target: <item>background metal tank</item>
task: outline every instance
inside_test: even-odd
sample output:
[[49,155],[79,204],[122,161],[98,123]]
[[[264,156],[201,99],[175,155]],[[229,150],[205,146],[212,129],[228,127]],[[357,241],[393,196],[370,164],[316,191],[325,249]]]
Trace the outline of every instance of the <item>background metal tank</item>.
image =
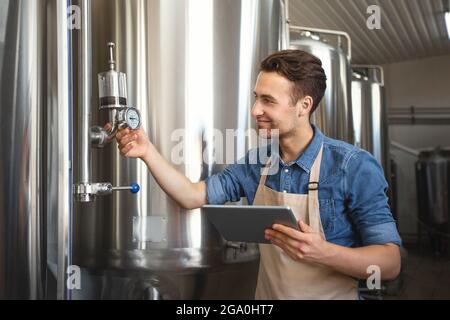
[[[312,116],[312,122],[316,124],[324,134],[332,138],[346,141],[352,144],[354,143],[354,133],[352,116],[351,93],[351,42],[350,38],[346,33],[338,31],[307,28],[290,26],[290,44],[288,48],[306,51],[317,57],[322,61],[322,65],[327,77],[327,88],[324,96],[319,106]],[[342,47],[342,39],[347,39],[347,48]]]
[[397,198],[396,191],[397,189],[395,177],[392,175],[397,173],[392,171],[392,164],[390,149],[389,129],[387,115],[387,106],[385,102],[384,85],[384,71],[381,66],[373,65],[352,65],[352,82],[351,87],[353,120],[353,124],[355,135],[355,145],[370,152],[384,169],[385,177],[389,185],[387,193],[389,197],[389,203],[394,216],[396,216]]
[[[12,1],[0,0],[0,39],[3,49],[0,53],[1,73],[0,79],[1,89],[0,111],[2,122],[0,134],[4,137],[0,157],[0,299],[25,299],[64,298],[68,296],[65,286],[66,268],[70,261],[71,250],[69,241],[71,205],[70,130],[71,126],[70,117],[71,100],[70,73],[71,62],[69,53],[70,41],[67,20],[68,1],[52,0],[17,0]],[[48,284],[50,278],[59,283],[56,287]]]
[[[252,100],[252,90],[256,79],[259,63],[265,56],[279,48],[280,30],[280,2],[276,0],[219,0],[202,2],[190,0],[96,0],[92,2],[93,83],[96,84],[96,75],[107,68],[107,41],[116,42],[117,69],[128,74],[128,101],[141,112],[143,126],[162,155],[195,183],[224,168],[223,164],[211,161],[215,128],[225,134],[225,129],[247,129],[251,127],[250,111]],[[257,246],[225,243],[199,210],[186,211],[177,206],[159,187],[140,160],[121,158],[114,143],[103,150],[93,151],[93,181],[110,181],[115,185],[125,185],[135,180],[142,185],[138,196],[124,193],[103,198],[88,204],[77,204],[74,210],[75,225],[74,262],[83,267],[86,275],[102,279],[89,285],[99,288],[100,298],[199,299],[253,298],[258,268]],[[93,110],[93,123],[102,124],[106,122],[106,114]],[[93,85],[93,96],[98,97],[97,85]],[[244,146],[243,140],[238,138],[237,145]],[[209,161],[202,161],[203,153]],[[93,99],[94,108],[99,103]]]
[[426,229],[430,238],[432,249],[437,255],[448,251],[448,238],[450,234],[450,195],[449,191],[450,183],[450,151],[437,148],[432,151],[424,151],[420,153],[418,161],[416,163],[416,181],[418,198],[419,216],[419,241],[421,236],[421,230]]
[[378,66],[373,66],[355,65],[351,67],[353,71],[352,80],[352,98],[353,118],[355,133],[355,145],[368,151],[374,156],[383,167],[388,175],[390,164],[389,139],[388,134],[387,111],[384,96],[384,75],[382,67]]

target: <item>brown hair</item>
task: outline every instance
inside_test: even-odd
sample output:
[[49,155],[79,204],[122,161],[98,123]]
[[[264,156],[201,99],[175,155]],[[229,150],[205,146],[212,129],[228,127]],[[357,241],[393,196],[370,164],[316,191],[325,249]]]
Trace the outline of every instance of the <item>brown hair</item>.
[[313,106],[311,110],[311,114],[314,112],[324,95],[326,88],[326,82],[327,78],[323,69],[321,60],[313,55],[301,50],[285,50],[274,53],[263,60],[260,67],[260,71],[269,72],[276,72],[280,75],[293,82],[292,101],[294,106],[302,96],[310,95],[313,99]]

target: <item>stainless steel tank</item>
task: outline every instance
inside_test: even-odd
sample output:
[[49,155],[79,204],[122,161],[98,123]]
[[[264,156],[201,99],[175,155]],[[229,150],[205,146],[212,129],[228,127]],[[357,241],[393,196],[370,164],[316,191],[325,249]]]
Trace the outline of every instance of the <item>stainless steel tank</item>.
[[[117,69],[127,74],[128,104],[137,108],[141,112],[143,126],[162,155],[191,180],[197,182],[222,169],[225,164],[212,161],[213,133],[216,128],[225,135],[225,129],[248,129],[251,125],[250,113],[252,92],[260,62],[265,56],[279,48],[280,30],[280,4],[278,0],[217,0],[204,2],[189,0],[94,0],[92,4],[92,36],[93,52],[92,82],[95,83],[96,75],[107,68],[107,42],[116,42]],[[74,244],[75,248],[74,263],[81,266],[103,290],[102,298],[202,299],[253,298],[258,268],[258,254],[256,246],[231,243],[226,243],[202,214],[201,209],[186,211],[177,206],[159,187],[141,160],[121,158],[114,143],[103,150],[93,151],[93,181],[111,181],[115,185],[124,185],[132,181],[140,183],[142,191],[137,195],[122,193],[103,198],[91,203],[77,203],[74,209],[75,233]],[[93,123],[102,124],[107,121],[106,115],[92,110]],[[98,97],[98,89],[93,85],[93,97]],[[97,111],[98,101],[93,99],[93,107]],[[117,290],[104,289],[113,287]]]
[[384,85],[384,72],[383,67],[374,65],[352,65],[352,79],[351,88],[353,117],[352,117],[355,136],[355,145],[371,153],[383,168],[386,179],[390,187],[387,193],[389,197],[389,203],[394,213],[396,206],[395,183],[395,179],[392,175],[392,165],[390,151],[389,129],[387,115],[387,107],[385,102]]
[[432,151],[424,151],[420,153],[418,161],[416,163],[416,179],[419,213],[419,241],[421,238],[421,230],[425,229],[428,233],[431,243],[432,248],[436,254],[444,253],[448,248],[448,237],[450,234],[450,195],[449,191],[450,183],[450,152],[437,148]]
[[437,149],[432,152],[421,152],[419,159],[416,164],[417,189],[418,193],[420,218],[430,226],[444,224],[449,222],[450,211],[449,184],[449,159],[441,149]]
[[375,157],[385,170],[389,170],[390,162],[389,144],[386,106],[384,96],[384,79],[382,66],[355,66],[352,67],[353,72],[352,79],[352,98],[353,118],[355,133],[355,145],[368,151]]
[[[352,116],[351,93],[351,42],[350,38],[346,33],[337,31],[297,27],[291,26],[289,48],[301,50],[311,53],[322,61],[322,65],[327,77],[327,88],[324,96],[320,104],[312,116],[312,122],[316,124],[324,134],[332,138],[346,141],[352,144],[354,143],[354,133]],[[344,38],[347,39],[347,48],[340,44]]]
[[[0,252],[0,299],[40,299],[48,297],[48,279],[52,277],[59,282],[59,286],[53,287],[54,297],[66,298],[65,273],[71,254],[69,239],[71,206],[71,183],[70,152],[71,148],[70,121],[71,102],[70,71],[71,62],[69,52],[70,42],[67,23],[67,1],[51,0],[34,1],[30,0],[10,1],[0,0],[0,39],[3,49],[0,53],[1,87],[0,111],[2,122],[0,134],[4,137],[0,154]],[[60,266],[47,271],[47,266],[56,266]]]

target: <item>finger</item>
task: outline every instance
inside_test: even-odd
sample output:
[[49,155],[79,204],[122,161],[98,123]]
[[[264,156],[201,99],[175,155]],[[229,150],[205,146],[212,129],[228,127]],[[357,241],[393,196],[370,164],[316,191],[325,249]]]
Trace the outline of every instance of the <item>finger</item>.
[[285,243],[277,239],[273,239],[271,240],[271,244],[272,244],[277,246],[284,251],[286,251],[286,253],[292,254],[291,249],[288,248]]
[[129,134],[120,139],[119,144],[120,147],[124,147],[125,146],[131,142],[136,140],[137,139],[137,135],[131,134]]
[[117,132],[116,136],[116,140],[117,138],[118,140],[122,138],[126,135],[130,133],[130,131],[127,127],[126,129],[121,129]]
[[120,150],[121,155],[126,156],[127,156],[127,154],[131,151],[134,146],[133,142],[130,143],[122,148]]
[[116,134],[116,138],[118,141],[124,136],[123,131],[121,128]]
[[110,123],[106,123],[108,124],[105,124],[104,129],[108,131],[110,131],[112,129],[112,125]]
[[291,247],[295,250],[299,247],[301,241],[295,239],[290,237],[289,236],[277,231],[270,231],[269,229],[268,233],[272,239],[282,242]]
[[109,140],[115,139],[113,138],[116,138],[117,134],[117,131],[113,133],[112,132],[112,136],[110,133]]
[[283,242],[279,242],[281,241],[274,239],[276,240],[271,241],[272,244],[275,245],[281,249],[287,254],[294,260],[300,260],[304,258],[303,254],[297,251],[289,246],[286,246]]
[[304,245],[300,242],[297,242],[295,246],[293,246],[284,242],[283,242],[278,239],[274,239],[272,242],[276,243],[277,246],[281,248],[287,253],[295,260],[304,259],[305,257],[304,249]]
[[141,134],[145,134],[145,132],[143,128],[142,129],[142,125],[141,127],[135,130],[132,130],[133,133]]
[[285,226],[280,224],[274,224],[272,227],[274,230],[282,233],[285,234],[294,239],[300,240],[301,241],[305,241],[309,240],[309,237],[304,233],[300,231],[294,229],[290,227]]
[[303,222],[304,221],[299,220],[299,224],[301,231],[303,231],[305,233],[311,233],[315,232],[310,226]]

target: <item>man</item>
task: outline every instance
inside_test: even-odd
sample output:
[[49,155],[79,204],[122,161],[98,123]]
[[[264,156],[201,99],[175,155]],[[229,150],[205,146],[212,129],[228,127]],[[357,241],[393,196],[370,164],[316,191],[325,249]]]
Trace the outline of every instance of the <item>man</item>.
[[365,279],[369,276],[367,267],[376,266],[381,272],[381,280],[395,279],[400,271],[400,249],[401,241],[389,208],[386,193],[387,184],[381,167],[370,154],[344,142],[331,139],[323,135],[318,128],[310,123],[310,117],[323,97],[326,87],[326,76],[319,59],[303,51],[288,50],[276,53],[266,58],[261,64],[261,70],[254,90],[255,102],[251,112],[257,123],[259,129],[278,130],[280,153],[270,153],[270,163],[279,162],[279,171],[273,175],[268,176],[269,163],[248,164],[253,152],[247,154],[246,164],[231,164],[222,172],[198,183],[193,183],[175,169],[159,154],[142,129],[131,133],[129,129],[121,130],[116,136],[121,154],[127,157],[141,157],[163,190],[183,208],[192,209],[208,204],[222,204],[228,201],[237,201],[242,196],[246,196],[250,204],[269,205],[287,205],[291,207],[299,222],[300,231],[276,224],[265,235],[273,244],[260,246],[261,259],[256,294],[256,299],[357,299],[357,279]]

